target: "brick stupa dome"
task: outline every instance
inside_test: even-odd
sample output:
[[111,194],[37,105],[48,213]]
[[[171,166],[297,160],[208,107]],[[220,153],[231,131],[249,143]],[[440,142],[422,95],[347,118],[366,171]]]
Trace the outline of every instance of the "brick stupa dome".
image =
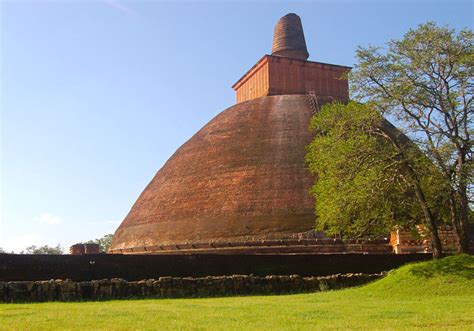
[[307,173],[304,159],[306,146],[312,138],[308,128],[311,112],[306,95],[285,95],[259,98],[230,107],[212,120],[174,153],[145,189],[115,234],[112,250],[131,248],[139,250],[143,247],[192,243],[233,242],[258,241],[311,230],[313,226],[313,201],[308,193],[313,179]]
[[[282,18],[275,29],[275,45],[291,45],[296,52],[263,56],[234,86],[238,103],[219,114],[177,150],[158,172],[136,201],[129,213],[115,233],[110,253],[219,252],[257,252],[259,247],[280,247],[293,241],[297,247],[303,238],[321,239],[321,234],[312,232],[314,225],[314,202],[309,193],[314,178],[307,172],[305,161],[306,147],[313,137],[309,129],[310,116],[325,102],[335,100],[346,101],[348,97],[348,82],[340,77],[351,68],[306,60],[307,54],[300,18],[296,15],[290,14]],[[301,38],[293,43],[292,37]]]

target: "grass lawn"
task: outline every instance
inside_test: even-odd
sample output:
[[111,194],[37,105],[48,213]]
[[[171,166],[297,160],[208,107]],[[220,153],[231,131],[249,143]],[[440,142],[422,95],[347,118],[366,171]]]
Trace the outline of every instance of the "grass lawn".
[[449,257],[437,262],[432,261],[407,265],[392,272],[383,279],[359,288],[326,292],[293,295],[236,297],[193,299],[168,299],[65,303],[0,304],[0,330],[177,330],[181,329],[204,330],[327,330],[341,329],[372,330],[378,329],[389,330],[441,329],[474,330],[474,257],[465,255]]

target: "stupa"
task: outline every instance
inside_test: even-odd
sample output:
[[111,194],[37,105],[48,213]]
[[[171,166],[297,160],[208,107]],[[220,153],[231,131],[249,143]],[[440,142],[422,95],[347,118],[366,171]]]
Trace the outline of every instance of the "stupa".
[[232,86],[236,93],[237,103],[219,114],[178,149],[158,172],[141,194],[116,232],[109,253],[230,253],[321,252],[346,251],[347,247],[314,231],[314,201],[308,192],[315,179],[308,173],[305,161],[306,147],[313,138],[309,128],[310,117],[324,103],[335,100],[343,102],[348,101],[348,83],[344,76],[351,67],[310,61],[300,18],[295,14],[288,14],[281,18],[275,27],[272,54],[264,56]]

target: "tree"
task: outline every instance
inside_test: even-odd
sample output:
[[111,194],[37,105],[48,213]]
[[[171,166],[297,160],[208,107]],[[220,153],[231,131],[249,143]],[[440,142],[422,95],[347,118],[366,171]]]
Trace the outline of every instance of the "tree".
[[473,165],[472,161],[473,147],[473,86],[474,59],[473,34],[471,30],[465,29],[456,34],[454,30],[429,22],[407,32],[402,39],[388,42],[386,51],[376,47],[358,48],[357,55],[358,63],[350,76],[355,99],[361,101],[372,101],[380,113],[391,117],[430,159],[436,165],[444,180],[449,197],[448,202],[451,223],[457,236],[457,243],[459,252],[469,252],[468,226],[473,185]]
[[47,245],[36,247],[38,246],[33,245],[26,248],[26,254],[63,254],[63,248],[62,248],[59,243],[56,247],[51,247]]
[[310,172],[316,174],[317,178],[310,192],[315,196],[316,228],[332,235],[339,235],[343,237],[385,236],[395,225],[411,228],[418,224],[420,219],[424,219],[430,231],[434,258],[440,257],[442,252],[441,244],[437,231],[438,220],[443,219],[443,210],[435,207],[442,205],[443,194],[442,179],[437,170],[416,146],[406,137],[397,130],[376,111],[374,106],[351,102],[346,105],[338,103],[325,105],[311,120],[311,127],[317,133],[313,141],[309,146],[306,158]]
[[101,238],[93,240],[88,241],[87,243],[95,243],[99,244],[100,250],[102,252],[107,252],[112,243],[113,234],[106,234]]

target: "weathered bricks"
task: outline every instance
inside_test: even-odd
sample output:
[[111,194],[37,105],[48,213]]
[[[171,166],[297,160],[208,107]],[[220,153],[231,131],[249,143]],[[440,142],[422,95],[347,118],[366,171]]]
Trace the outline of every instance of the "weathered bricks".
[[141,253],[159,251],[159,247],[164,245],[179,250],[179,244],[208,243],[219,241],[259,241],[269,239],[277,240],[288,235],[309,231],[314,227],[314,201],[308,192],[313,182],[312,176],[307,172],[305,161],[306,147],[313,137],[308,127],[312,110],[305,95],[287,95],[262,98],[233,106],[217,116],[182,146],[175,153],[158,172],[142,193],[123,222],[115,233],[111,250],[115,253]]

